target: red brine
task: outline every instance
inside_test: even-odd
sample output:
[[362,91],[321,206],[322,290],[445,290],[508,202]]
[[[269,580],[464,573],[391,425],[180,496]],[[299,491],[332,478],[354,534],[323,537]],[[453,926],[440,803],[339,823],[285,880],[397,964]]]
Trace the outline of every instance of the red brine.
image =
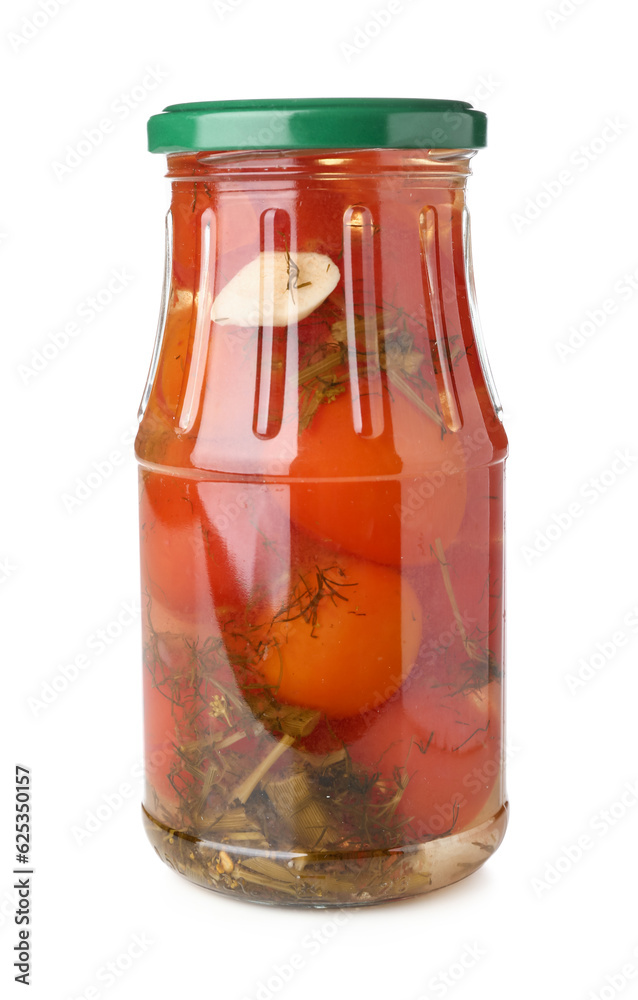
[[471,150],[379,149],[175,153],[168,157],[172,188],[165,305],[138,433],[147,777],[144,812],[147,831],[158,852],[174,869],[208,888],[259,901],[324,905],[374,902],[424,892],[466,876],[498,846],[507,823],[503,773],[503,473],[507,442],[477,337],[465,196]]

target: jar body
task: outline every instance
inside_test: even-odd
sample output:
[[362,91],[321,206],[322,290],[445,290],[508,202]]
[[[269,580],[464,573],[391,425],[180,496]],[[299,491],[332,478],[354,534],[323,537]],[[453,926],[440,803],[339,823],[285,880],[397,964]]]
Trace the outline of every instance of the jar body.
[[503,769],[503,473],[507,444],[477,339],[465,201],[469,153],[378,150],[174,155],[168,158],[172,185],[165,302],[136,445],[139,462],[147,781],[143,813],[148,833],[160,856],[179,872],[206,887],[259,901],[326,906],[370,903],[416,894],[456,881],[480,866],[502,839],[506,821]]

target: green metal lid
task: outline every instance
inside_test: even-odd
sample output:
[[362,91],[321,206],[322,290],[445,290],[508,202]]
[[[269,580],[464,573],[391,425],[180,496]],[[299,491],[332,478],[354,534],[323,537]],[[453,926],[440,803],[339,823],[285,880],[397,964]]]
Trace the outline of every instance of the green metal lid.
[[152,116],[148,123],[148,142],[150,152],[168,153],[182,151],[261,149],[410,148],[478,149],[486,145],[486,115],[464,101],[392,98],[298,98],[300,99],[240,100],[170,105],[160,114]]

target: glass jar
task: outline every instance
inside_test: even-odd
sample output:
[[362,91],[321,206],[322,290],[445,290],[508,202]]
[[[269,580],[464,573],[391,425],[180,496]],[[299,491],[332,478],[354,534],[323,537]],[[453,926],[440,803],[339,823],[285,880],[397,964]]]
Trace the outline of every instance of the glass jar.
[[158,854],[170,867],[206,888],[254,901],[325,906],[372,903],[423,893],[459,880],[478,868],[502,841],[507,815],[503,776],[503,476],[507,442],[477,326],[465,192],[472,154],[485,142],[485,116],[464,102],[347,99],[234,102],[174,106],[149,121],[150,149],[167,153],[172,199],[167,219],[166,273],[158,335],[141,408],[136,450],[139,461],[146,761],[145,827]]

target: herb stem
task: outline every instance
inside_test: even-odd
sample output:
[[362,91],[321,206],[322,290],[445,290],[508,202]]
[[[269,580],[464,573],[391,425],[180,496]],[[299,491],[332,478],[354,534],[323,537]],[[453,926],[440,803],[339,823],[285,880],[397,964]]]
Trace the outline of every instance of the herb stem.
[[411,402],[425,413],[441,427],[444,432],[447,430],[444,420],[436,411],[426,404],[414,389],[410,385],[403,375],[398,372],[395,368],[386,367],[386,373],[389,381],[405,395]]
[[299,375],[299,383],[302,385],[314,378],[320,377],[327,374],[340,364],[343,360],[343,350],[339,349],[338,351],[334,351],[319,361],[307,366],[300,370]]
[[481,660],[481,652],[475,641],[469,639],[466,632],[461,614],[455,597],[448,565],[442,543],[440,538],[436,538],[434,546],[435,553],[439,562],[443,578],[445,589],[452,608],[453,614],[458,627],[460,636],[467,653],[470,658],[476,660]]
[[295,736],[284,735],[278,743],[237,788],[236,790],[229,795],[229,802],[237,801],[244,805],[256,787],[267,772],[295,741]]

